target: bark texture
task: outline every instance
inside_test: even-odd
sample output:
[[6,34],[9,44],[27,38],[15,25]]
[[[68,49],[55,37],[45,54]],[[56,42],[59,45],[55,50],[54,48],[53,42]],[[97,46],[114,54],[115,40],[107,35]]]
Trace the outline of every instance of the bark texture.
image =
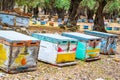
[[106,0],[102,0],[100,1],[99,2],[99,6],[96,12],[96,14],[94,24],[93,30],[97,31],[106,32],[104,24],[103,14],[103,10],[107,3],[107,1]]

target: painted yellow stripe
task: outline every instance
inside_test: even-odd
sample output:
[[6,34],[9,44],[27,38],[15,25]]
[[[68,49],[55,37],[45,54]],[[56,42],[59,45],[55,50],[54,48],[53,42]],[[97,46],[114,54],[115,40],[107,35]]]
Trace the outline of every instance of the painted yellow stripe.
[[75,53],[67,53],[65,54],[57,54],[57,57],[56,62],[59,63],[63,62],[74,61],[75,59]]
[[94,49],[92,50],[86,50],[86,53],[93,52],[99,52],[101,50],[99,49]]

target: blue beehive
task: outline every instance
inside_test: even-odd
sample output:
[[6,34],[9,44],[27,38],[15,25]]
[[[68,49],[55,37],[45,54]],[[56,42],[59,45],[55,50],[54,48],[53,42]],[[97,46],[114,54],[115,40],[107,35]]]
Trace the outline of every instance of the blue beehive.
[[1,30],[3,26],[1,24],[0,26],[0,30]]
[[10,26],[13,26],[15,21],[15,15],[11,14],[4,13],[0,13],[0,15],[1,23],[6,24]]
[[88,29],[89,26],[88,25],[84,25],[83,28],[84,29]]
[[120,29],[120,27],[114,27],[115,32],[116,31],[119,31]]
[[28,27],[29,25],[29,17],[21,16],[17,15],[13,13],[8,13],[10,14],[6,13],[2,13],[1,11],[0,15],[0,19],[2,24],[6,24],[10,26],[19,26]]
[[106,27],[106,30],[112,30],[112,27]]
[[82,20],[80,19],[78,19],[77,22],[82,22]]
[[82,22],[86,22],[86,18],[84,18],[83,17]]
[[17,14],[16,19],[16,23],[15,21],[16,25],[17,26],[28,27],[29,25],[29,21],[30,21],[29,17],[22,16],[18,16]]
[[41,21],[41,25],[45,25],[46,23],[46,21]]
[[62,18],[59,18],[58,21],[58,25],[62,24]]
[[115,54],[116,52],[116,44],[118,35],[107,33],[95,31],[90,31],[86,30],[85,33],[86,34],[97,36],[102,38],[101,43],[101,53],[104,54]]
[[89,19],[88,22],[93,23],[95,21],[93,19]]
[[99,55],[100,49],[100,37],[97,37],[84,34],[71,32],[66,32],[62,33],[62,36],[64,36],[76,39],[78,40],[78,43],[76,53],[76,58],[79,59],[87,61],[100,59]]

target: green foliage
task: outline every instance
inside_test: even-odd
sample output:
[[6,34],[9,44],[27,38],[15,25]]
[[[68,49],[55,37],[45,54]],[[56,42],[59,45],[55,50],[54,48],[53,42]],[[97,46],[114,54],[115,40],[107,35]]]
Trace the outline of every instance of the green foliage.
[[45,1],[43,0],[33,0],[35,1],[31,0],[16,0],[17,5],[20,6],[26,6],[24,5],[29,6],[35,7],[41,3],[39,2]]
[[[55,7],[59,9],[59,8],[62,9],[68,10],[70,6],[70,0],[16,0],[16,2],[18,5],[19,6],[25,6],[25,5],[29,7],[30,6],[34,7],[38,6],[42,8],[47,8],[52,9],[52,7]],[[104,7],[104,11],[108,12],[112,12],[116,10],[119,11],[120,11],[120,1],[118,0],[106,0],[107,2],[107,4],[105,8]],[[96,10],[96,9],[98,6],[98,4],[96,4],[102,0],[82,0],[82,2],[80,3],[82,7],[86,7],[92,10],[92,9],[95,10]]]
[[70,5],[70,0],[33,0],[35,1],[31,0],[16,0],[16,2],[18,5],[19,6],[24,6],[25,5],[34,7],[39,6],[43,8],[50,8],[51,10],[51,6],[53,6],[57,8],[63,8],[61,9],[65,8],[63,9],[68,10]]
[[112,1],[108,1],[107,4],[104,9],[104,12],[108,12],[112,13],[114,11],[119,11],[120,13],[120,1],[118,0],[114,0]]
[[120,8],[120,1],[118,0],[114,1],[111,1],[110,5],[108,5],[109,7],[108,8],[109,12],[116,10],[118,10],[119,12]]
[[68,10],[70,5],[70,0],[56,0],[55,5],[55,7],[60,8],[65,8],[63,9]]
[[96,1],[94,0],[82,0],[81,4],[83,7],[87,7],[91,9],[93,9],[95,7]]
[[16,0],[17,5],[19,6],[23,6],[27,4],[27,1],[25,0]]

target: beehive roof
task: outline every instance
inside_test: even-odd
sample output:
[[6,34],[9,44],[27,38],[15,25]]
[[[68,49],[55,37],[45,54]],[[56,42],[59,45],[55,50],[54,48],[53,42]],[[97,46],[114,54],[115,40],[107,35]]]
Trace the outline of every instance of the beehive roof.
[[78,40],[85,41],[97,39],[100,39],[100,37],[93,36],[80,33],[74,32],[65,32],[61,34],[64,36],[65,36],[77,39]]
[[28,41],[26,40],[36,41],[37,40],[38,42],[38,39],[34,38],[30,36],[26,35],[13,31],[0,30],[0,38],[2,38],[8,41],[8,42],[17,41]]

